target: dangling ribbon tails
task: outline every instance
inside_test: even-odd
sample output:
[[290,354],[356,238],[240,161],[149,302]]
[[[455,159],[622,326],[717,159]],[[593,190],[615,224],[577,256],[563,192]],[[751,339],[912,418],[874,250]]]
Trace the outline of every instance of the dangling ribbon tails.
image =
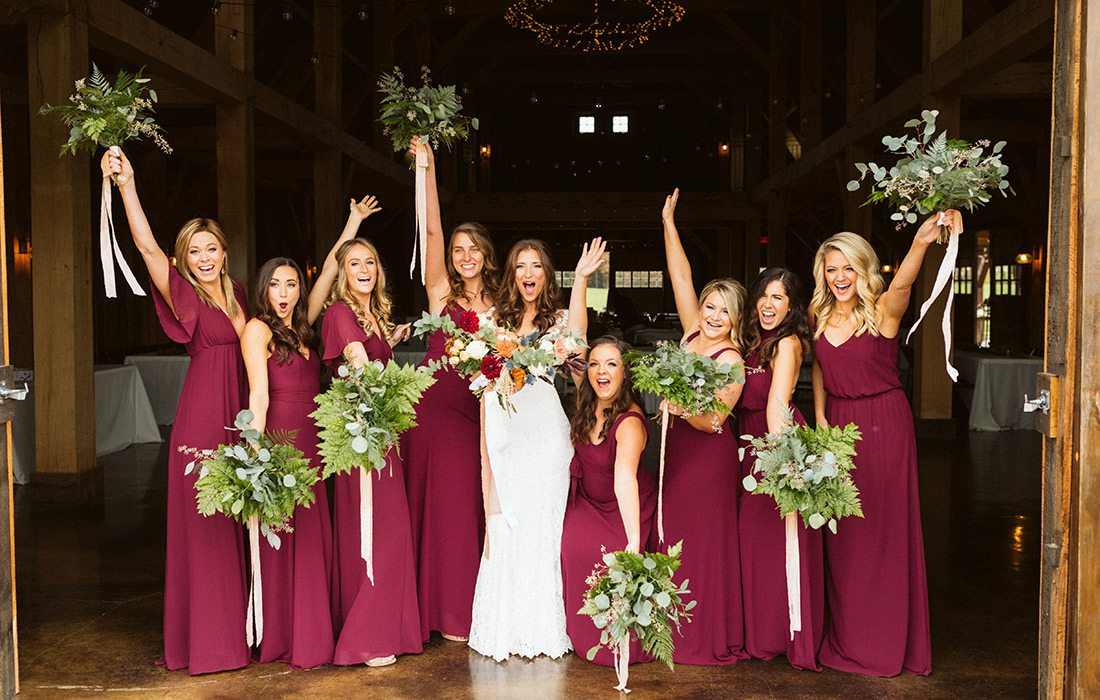
[[618,683],[614,688],[624,693],[631,692],[627,685],[629,670],[630,648],[630,635],[628,631],[613,650],[614,666]]
[[360,499],[360,523],[361,557],[365,563],[368,578],[374,586],[373,565],[373,525],[372,478],[373,470],[368,468],[359,468]]
[[785,562],[790,638],[793,642],[795,632],[801,631],[801,603],[800,558],[798,531],[798,515],[796,511],[785,516]]
[[259,525],[258,516],[250,516],[247,522],[252,576],[248,598],[248,602],[246,622],[246,640],[249,647],[257,646],[261,644],[263,636],[263,605],[261,567],[259,548]]
[[665,461],[666,443],[669,419],[667,400],[662,402],[661,434],[661,438],[659,462],[659,482],[657,512],[657,523],[659,540],[660,544],[664,542],[663,509],[663,485],[665,469]]
[[426,183],[428,163],[426,139],[422,139],[416,150],[415,165],[415,191],[416,231],[412,258],[410,264],[410,279],[412,278],[419,257],[422,284],[425,283],[427,220]]
[[[960,214],[956,226],[950,227],[946,252],[938,270],[931,294],[921,305],[919,317],[910,330],[906,338],[907,344],[932,305],[946,286],[948,294],[941,324],[944,341],[946,370],[952,381],[957,381],[958,371],[951,363],[951,319],[954,291],[951,281],[956,264],[959,248],[959,236],[964,230]],[[943,226],[944,214],[940,213],[937,224]]]
[[[112,208],[112,184],[109,177],[105,177],[102,182],[101,195],[100,236],[100,255],[106,295],[109,298],[117,298],[114,264],[116,260],[124,278],[135,295],[140,296],[146,295],[124,258],[118,244],[113,225]],[[110,151],[118,156],[120,152],[118,146],[111,146]]]

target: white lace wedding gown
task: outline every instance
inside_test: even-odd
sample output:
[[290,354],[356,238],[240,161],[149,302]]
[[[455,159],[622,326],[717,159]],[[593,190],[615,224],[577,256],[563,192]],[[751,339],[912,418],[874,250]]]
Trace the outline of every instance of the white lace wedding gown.
[[[540,380],[511,396],[515,411],[509,415],[490,391],[485,394],[485,428],[487,448],[501,514],[488,517],[489,559],[482,557],[474,596],[469,647],[500,662],[513,654],[530,658],[543,654],[557,659],[572,649],[566,632],[560,561],[561,536],[569,484],[569,464],[574,454],[569,435],[569,424],[554,387]],[[559,333],[564,327],[564,316],[549,333]]]

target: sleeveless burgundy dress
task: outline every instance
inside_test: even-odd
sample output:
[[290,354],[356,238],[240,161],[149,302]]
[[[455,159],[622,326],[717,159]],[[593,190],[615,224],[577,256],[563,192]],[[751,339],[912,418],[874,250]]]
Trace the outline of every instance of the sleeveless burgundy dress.
[[823,334],[815,340],[815,350],[827,396],[826,417],[831,425],[857,424],[863,436],[856,444],[854,480],[859,489],[864,518],[846,518],[839,523],[838,534],[825,536],[825,558],[828,610],[825,635],[818,661],[829,668],[875,676],[895,676],[904,671],[924,675],[931,673],[929,617],[920,513],[914,420],[897,372],[899,340],[865,333],[835,347]]
[[[683,637],[675,639],[675,663],[706,665],[728,665],[745,658],[740,563],[737,528],[737,492],[741,487],[735,423],[727,418],[719,433],[702,432],[680,417],[670,419],[666,442],[664,508],[665,547],[683,540],[682,563],[675,580],[689,579],[690,599],[698,601],[697,612],[683,628]],[[728,348],[712,354],[719,360]]]
[[[773,497],[765,495],[754,495],[740,488],[738,514],[745,625],[745,648],[750,657],[768,660],[782,653],[794,668],[819,671],[816,659],[821,642],[824,617],[824,575],[821,531],[805,527],[799,518],[799,542],[801,617],[802,630],[790,636],[785,567],[786,536],[784,519],[780,516]],[[766,409],[772,381],[771,364],[761,366],[758,351],[746,357],[746,377],[738,418],[738,433],[741,446],[747,448],[749,441],[739,436],[763,437],[768,431]],[[747,449],[742,466],[741,478],[751,473],[757,458]],[[798,408],[791,404],[796,424],[805,425],[805,421]],[[761,342],[775,335],[773,331],[762,331]]]
[[[604,440],[598,444],[574,444],[574,456],[570,465],[570,495],[565,514],[561,549],[563,588],[565,603],[567,633],[577,655],[584,660],[589,649],[599,643],[600,632],[588,617],[577,614],[583,604],[588,585],[585,580],[602,559],[603,553],[622,550],[628,543],[614,488],[617,430],[624,421],[630,419],[640,420],[645,431],[644,417],[640,412],[630,410],[617,417]],[[639,503],[639,545],[644,551],[653,529],[656,506],[656,482],[640,464],[637,471]],[[649,661],[637,640],[632,640],[630,654],[631,663]],[[607,666],[613,666],[612,653],[602,647],[592,662]]]
[[[374,585],[366,575],[366,565],[360,555],[360,470],[334,477],[334,546],[335,556],[332,599],[334,626],[337,636],[334,663],[340,665],[360,664],[374,658],[420,652],[422,647],[416,592],[415,570],[402,458],[394,448],[387,457],[388,466],[381,472],[372,474],[373,540]],[[362,342],[370,359],[388,362],[392,357],[392,350],[387,342],[376,333],[368,336],[359,324],[353,311],[343,302],[336,301],[327,309],[322,325],[323,359],[334,369],[343,363],[343,351],[350,342]]]
[[[220,514],[204,517],[197,512],[195,485],[199,469],[185,476],[185,467],[195,457],[178,451],[179,446],[208,450],[240,441],[239,433],[227,430],[247,400],[247,381],[237,333],[227,314],[202,302],[193,286],[169,266],[170,307],[154,285],[152,294],[160,324],[171,341],[184,344],[191,357],[171,434],[168,461],[168,490],[164,609],[164,665],[171,670],[187,668],[192,675],[241,668],[250,662],[245,630],[247,586],[243,528],[233,520]],[[234,295],[247,319],[247,302],[243,290],[234,282]]]
[[[456,372],[440,369],[435,373],[436,383],[425,392],[417,406],[417,425],[406,433],[403,443],[413,545],[416,554],[421,636],[426,642],[432,630],[459,637],[469,637],[472,605],[480,559],[485,523],[481,489],[480,432],[480,409],[477,397],[469,390],[469,382]],[[429,337],[427,353],[423,365],[444,356],[445,336],[438,330]],[[443,312],[457,322],[466,311],[458,305],[450,302]]]
[[[313,487],[315,501],[310,507],[298,507],[290,523],[293,531],[278,533],[282,544],[277,551],[260,538],[260,554],[263,590],[264,631],[257,661],[263,663],[277,661],[284,662],[297,669],[317,667],[332,661],[334,648],[330,598],[332,563],[332,529],[325,482],[319,480]],[[285,364],[279,364],[274,353],[267,362],[269,404],[266,425],[267,431],[296,431],[294,444],[312,464],[320,470],[317,426],[308,415],[317,407],[313,399],[320,391],[320,359],[312,350],[308,359],[297,352],[290,353]]]

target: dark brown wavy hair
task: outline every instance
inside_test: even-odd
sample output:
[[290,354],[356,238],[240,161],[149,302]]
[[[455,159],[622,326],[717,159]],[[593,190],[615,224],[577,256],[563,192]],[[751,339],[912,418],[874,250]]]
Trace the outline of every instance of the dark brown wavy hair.
[[[492,303],[495,299],[499,283],[499,269],[493,245],[490,239],[488,230],[481,224],[476,222],[465,222],[456,227],[452,233],[450,243],[452,247],[455,236],[460,233],[467,234],[483,254],[482,285],[482,299]],[[466,292],[464,280],[455,267],[448,246],[446,261],[446,270],[450,290],[444,301],[448,304],[453,301],[464,300],[471,301]]]
[[[622,357],[623,381],[618,394],[603,412],[604,423],[598,437],[601,442],[606,438],[615,420],[635,404],[642,406],[642,401],[634,386],[630,366],[625,357],[631,346],[623,341],[612,336],[603,336],[590,343],[589,354],[601,345],[610,345],[616,348]],[[570,425],[570,434],[573,444],[590,444],[590,434],[597,421],[596,411],[598,404],[598,398],[588,378],[586,367],[584,380],[579,385],[576,395],[576,407]]]
[[[742,335],[746,344],[746,355],[757,352],[759,365],[763,367],[769,365],[774,357],[779,341],[788,336],[793,336],[798,339],[804,355],[810,351],[809,340],[810,336],[805,289],[798,275],[784,268],[778,267],[770,267],[760,272],[753,284],[749,296],[749,304],[743,315],[744,328]],[[763,341],[756,305],[758,301],[765,296],[768,285],[777,280],[782,284],[789,301],[788,313],[776,328],[772,336]]]
[[[301,270],[296,262],[286,257],[276,257],[265,262],[258,272],[253,292],[253,307],[256,311],[256,317],[268,325],[272,332],[272,337],[267,349],[276,357],[277,363],[283,364],[304,345],[313,352],[319,351],[319,337],[308,321],[308,293]],[[268,288],[276,269],[283,266],[293,269],[298,278],[299,297],[292,311],[290,326],[286,325],[278,316],[269,299]]]
[[536,309],[535,324],[540,334],[550,329],[556,321],[558,312],[561,307],[561,290],[558,284],[548,248],[543,241],[535,239],[525,239],[518,242],[511,248],[505,263],[500,286],[497,293],[495,314],[498,322],[507,327],[518,329],[522,323],[524,312],[524,302],[515,278],[519,253],[530,249],[537,253],[543,266],[545,277],[545,283],[542,291],[536,300]]

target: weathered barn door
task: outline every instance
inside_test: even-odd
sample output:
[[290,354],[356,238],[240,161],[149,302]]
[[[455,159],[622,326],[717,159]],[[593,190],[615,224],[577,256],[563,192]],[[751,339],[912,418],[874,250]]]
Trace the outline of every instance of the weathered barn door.
[[18,675],[14,575],[15,571],[12,508],[11,433],[10,422],[14,415],[14,401],[26,395],[14,386],[12,368],[8,363],[9,352],[7,320],[7,247],[5,223],[2,128],[0,128],[0,693],[6,698],[18,693]]
[[1100,0],[1057,0],[1054,69],[1050,208],[1048,242],[1046,372],[1036,390],[1045,416],[1042,561],[1039,657],[1039,695],[1048,698],[1100,697]]

